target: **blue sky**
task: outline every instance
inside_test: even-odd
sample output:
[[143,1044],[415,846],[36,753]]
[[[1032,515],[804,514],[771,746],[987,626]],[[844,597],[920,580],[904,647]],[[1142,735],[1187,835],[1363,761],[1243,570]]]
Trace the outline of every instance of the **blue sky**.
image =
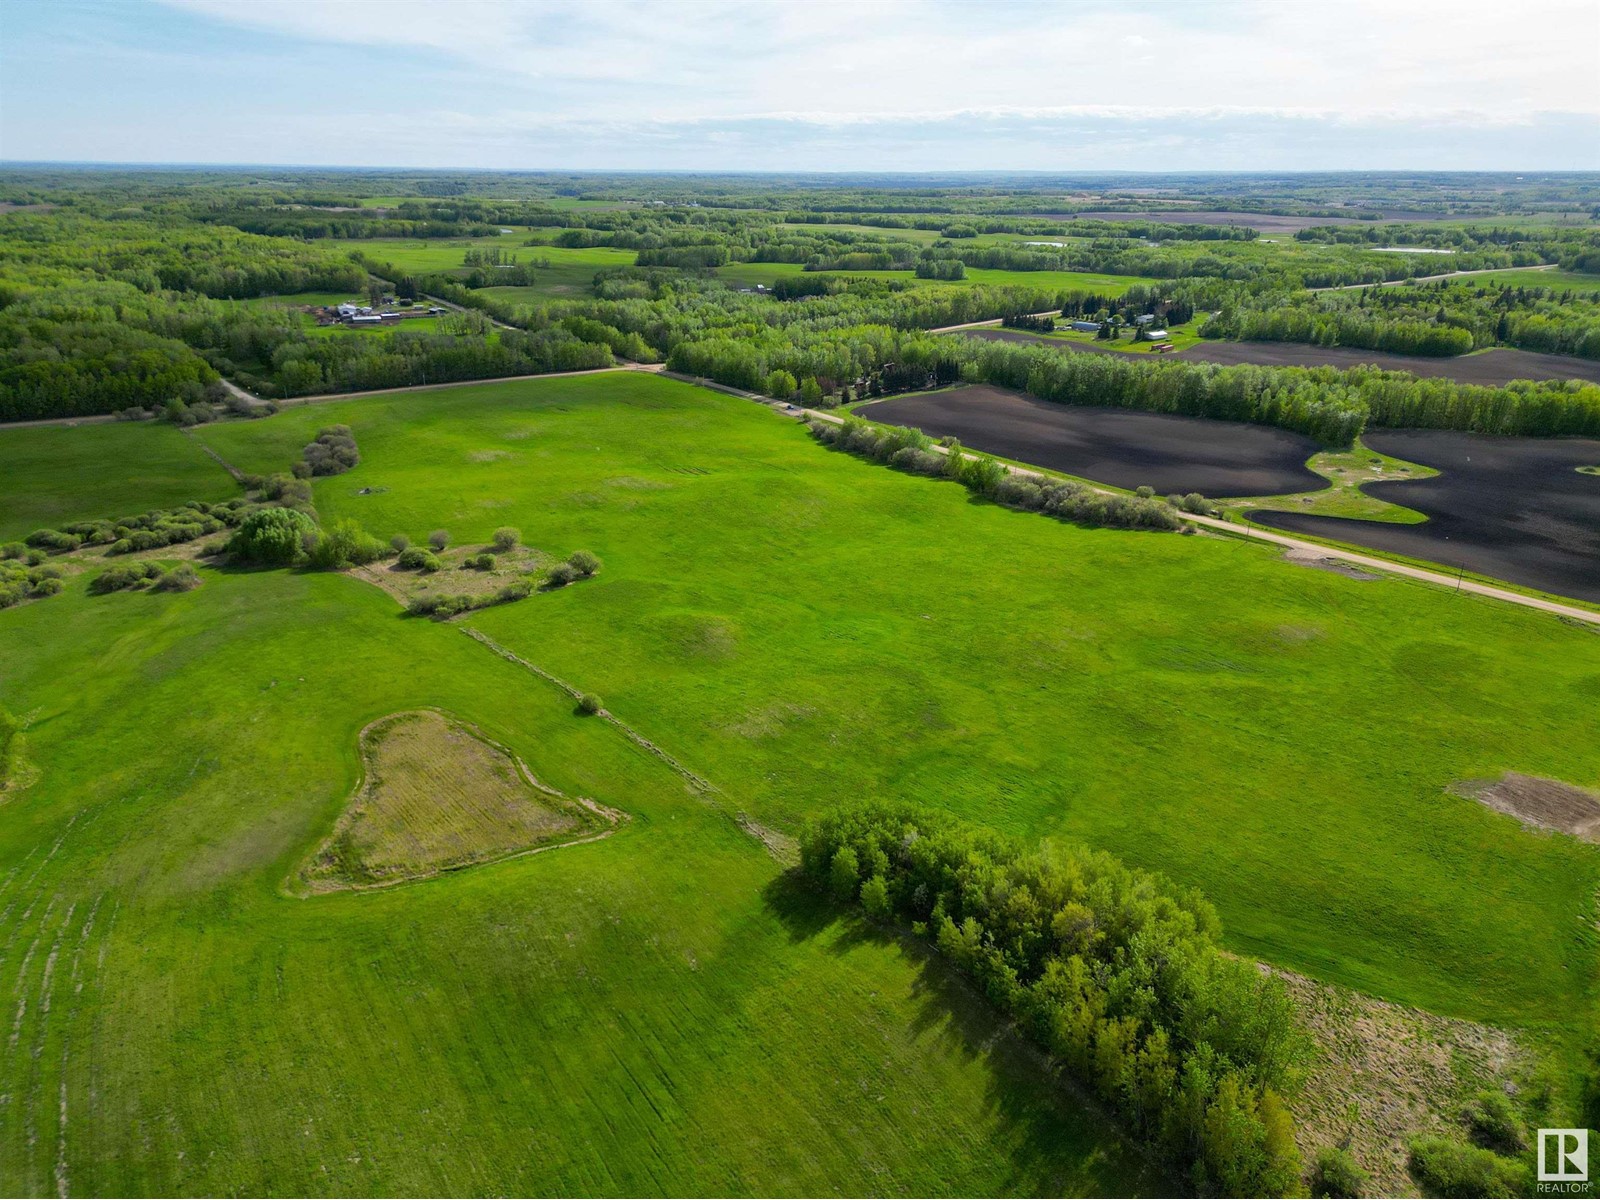
[[1600,169],[1600,3],[1595,0],[1393,0],[1077,3],[826,0],[750,2],[653,0],[0,0],[0,159],[13,160],[254,163],[434,167],[726,170],[1035,170]]

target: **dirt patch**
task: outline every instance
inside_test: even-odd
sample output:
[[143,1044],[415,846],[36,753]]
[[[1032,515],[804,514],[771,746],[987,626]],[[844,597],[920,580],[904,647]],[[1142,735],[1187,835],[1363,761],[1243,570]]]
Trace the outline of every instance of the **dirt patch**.
[[1045,401],[992,386],[980,385],[882,400],[863,407],[859,415],[875,421],[919,427],[933,437],[956,436],[967,446],[1090,480],[1130,489],[1147,484],[1161,494],[1199,492],[1209,497],[1269,495],[1311,491],[1328,485],[1303,464],[1319,448],[1311,438],[1265,426],[1111,408],[1072,406]]
[[486,449],[469,452],[467,456],[468,460],[475,463],[486,463],[512,458],[511,452],[503,450],[491,449]]
[[1496,1088],[1514,1096],[1525,1088],[1534,1068],[1533,1056],[1506,1030],[1402,1007],[1284,971],[1273,971],[1287,986],[1317,1045],[1298,1096],[1290,1103],[1297,1123],[1296,1136],[1307,1164],[1323,1146],[1345,1146],[1372,1178],[1369,1195],[1417,1195],[1406,1166],[1408,1140],[1419,1133],[1462,1137],[1461,1112],[1478,1091]]
[[1469,780],[1452,784],[1448,790],[1455,795],[1474,800],[1534,828],[1567,833],[1582,840],[1600,844],[1600,795],[1564,782],[1507,771],[1499,780]]
[[321,892],[382,887],[609,834],[620,815],[593,802],[574,801],[538,781],[519,758],[474,728],[439,711],[430,709],[396,713],[371,724],[359,735],[364,777],[332,832],[296,875],[296,891]]
[[1284,554],[1285,560],[1294,564],[1331,572],[1353,579],[1370,581],[1380,579],[1381,575],[1361,569],[1350,563],[1333,556],[1290,547]]

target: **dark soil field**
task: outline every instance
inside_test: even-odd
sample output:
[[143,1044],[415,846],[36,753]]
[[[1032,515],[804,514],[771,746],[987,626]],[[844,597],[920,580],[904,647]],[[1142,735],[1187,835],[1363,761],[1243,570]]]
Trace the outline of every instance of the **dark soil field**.
[[[1516,379],[1539,380],[1574,379],[1600,383],[1600,361],[1502,348],[1451,358],[1408,356],[1343,347],[1321,347],[1297,343],[1216,341],[1202,343],[1168,355],[1167,359],[1214,362],[1225,365],[1248,363],[1272,366],[1329,366],[1345,369],[1366,363],[1419,376],[1447,378],[1468,384],[1501,385]],[[1125,353],[1094,343],[1045,338],[1017,331],[992,328],[962,330],[965,334],[990,340],[1041,342],[1066,352]]]
[[1265,495],[1314,490],[1326,483],[1303,465],[1318,447],[1312,440],[1286,431],[1245,424],[1107,408],[1076,407],[1047,402],[991,386],[971,386],[948,391],[898,397],[863,406],[860,415],[876,421],[917,427],[936,437],[955,436],[971,448],[1120,487],[1132,488],[1147,484],[1164,494],[1196,491],[1211,497]]
[[1259,510],[1250,514],[1261,523],[1287,531],[1311,534],[1440,563],[1564,596],[1600,603],[1600,477],[1577,471],[1580,466],[1600,465],[1600,440],[1499,438],[1447,431],[1367,431],[1362,440],[1373,450],[1437,468],[1442,473],[1430,479],[1372,484],[1365,488],[1371,495],[1418,510],[1430,518],[1425,524],[1403,525]]

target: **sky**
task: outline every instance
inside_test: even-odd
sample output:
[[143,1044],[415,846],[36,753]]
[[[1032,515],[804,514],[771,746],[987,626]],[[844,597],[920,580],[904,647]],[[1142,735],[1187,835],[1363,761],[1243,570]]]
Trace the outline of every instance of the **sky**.
[[517,169],[824,171],[1600,170],[1600,0],[1249,0],[1117,3],[884,0],[0,0],[0,160],[19,161],[158,162]]

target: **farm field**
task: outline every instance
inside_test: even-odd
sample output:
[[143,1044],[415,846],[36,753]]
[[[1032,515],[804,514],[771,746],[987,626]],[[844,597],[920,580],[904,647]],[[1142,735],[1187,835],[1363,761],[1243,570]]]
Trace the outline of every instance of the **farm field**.
[[[781,867],[719,807],[685,791],[683,781],[605,724],[575,716],[567,696],[445,625],[405,619],[382,592],[343,576],[209,571],[195,593],[87,596],[79,580],[61,598],[0,613],[0,704],[28,719],[22,752],[37,778],[8,799],[0,840],[0,948],[12,1052],[0,1067],[0,1187],[9,1193],[468,1192],[822,1191],[839,1178],[914,1191],[1164,1193],[1095,1121],[1078,1114],[1029,1053],[994,1031],[979,1004],[940,967],[775,884]],[[281,889],[296,865],[329,832],[357,777],[357,731],[378,716],[437,704],[511,748],[553,787],[620,805],[633,819],[614,836],[378,893],[293,899]]]
[[[210,501],[226,499],[238,494],[237,485],[200,445],[169,424],[110,423],[72,427],[41,427],[0,430],[0,542],[18,539],[35,530],[98,516],[121,517],[195,500]],[[113,461],[117,470],[105,469]]]
[[1161,494],[1198,492],[1216,498],[1313,489],[1323,482],[1303,465],[1318,447],[1311,439],[1286,431],[1245,424],[1125,410],[1067,406],[984,385],[885,399],[855,409],[861,417],[889,424],[912,426],[936,437],[955,436],[968,446],[1009,459],[1130,490],[1148,484]]
[[1363,488],[1370,496],[1415,510],[1427,516],[1426,524],[1373,523],[1298,512],[1252,511],[1251,518],[1267,526],[1334,539],[1455,567],[1560,595],[1600,603],[1600,478],[1578,468],[1600,466],[1600,440],[1499,438],[1432,430],[1368,430],[1363,441],[1374,450],[1438,470],[1432,478],[1369,483]]
[[[381,536],[445,526],[463,543],[513,521],[532,544],[557,555],[586,546],[607,564],[595,582],[468,618],[500,642],[604,700],[761,821],[784,831],[844,791],[918,799],[1014,832],[1079,838],[1204,889],[1219,905],[1234,948],[1377,994],[1455,1015],[1532,1027],[1560,1042],[1594,1006],[1595,936],[1580,922],[1600,869],[1592,850],[1535,836],[1443,789],[1510,768],[1590,786],[1600,777],[1600,749],[1581,733],[1600,668],[1600,641],[1556,621],[1389,579],[1365,583],[1286,564],[1264,546],[1078,528],[968,500],[960,488],[896,473],[813,446],[802,430],[753,405],[656,377],[606,375],[342,402],[201,432],[207,444],[247,471],[284,463],[320,424],[347,422],[363,446],[362,465],[316,487],[323,518],[350,515]],[[1489,886],[1502,901],[1485,907],[1471,898]]]

